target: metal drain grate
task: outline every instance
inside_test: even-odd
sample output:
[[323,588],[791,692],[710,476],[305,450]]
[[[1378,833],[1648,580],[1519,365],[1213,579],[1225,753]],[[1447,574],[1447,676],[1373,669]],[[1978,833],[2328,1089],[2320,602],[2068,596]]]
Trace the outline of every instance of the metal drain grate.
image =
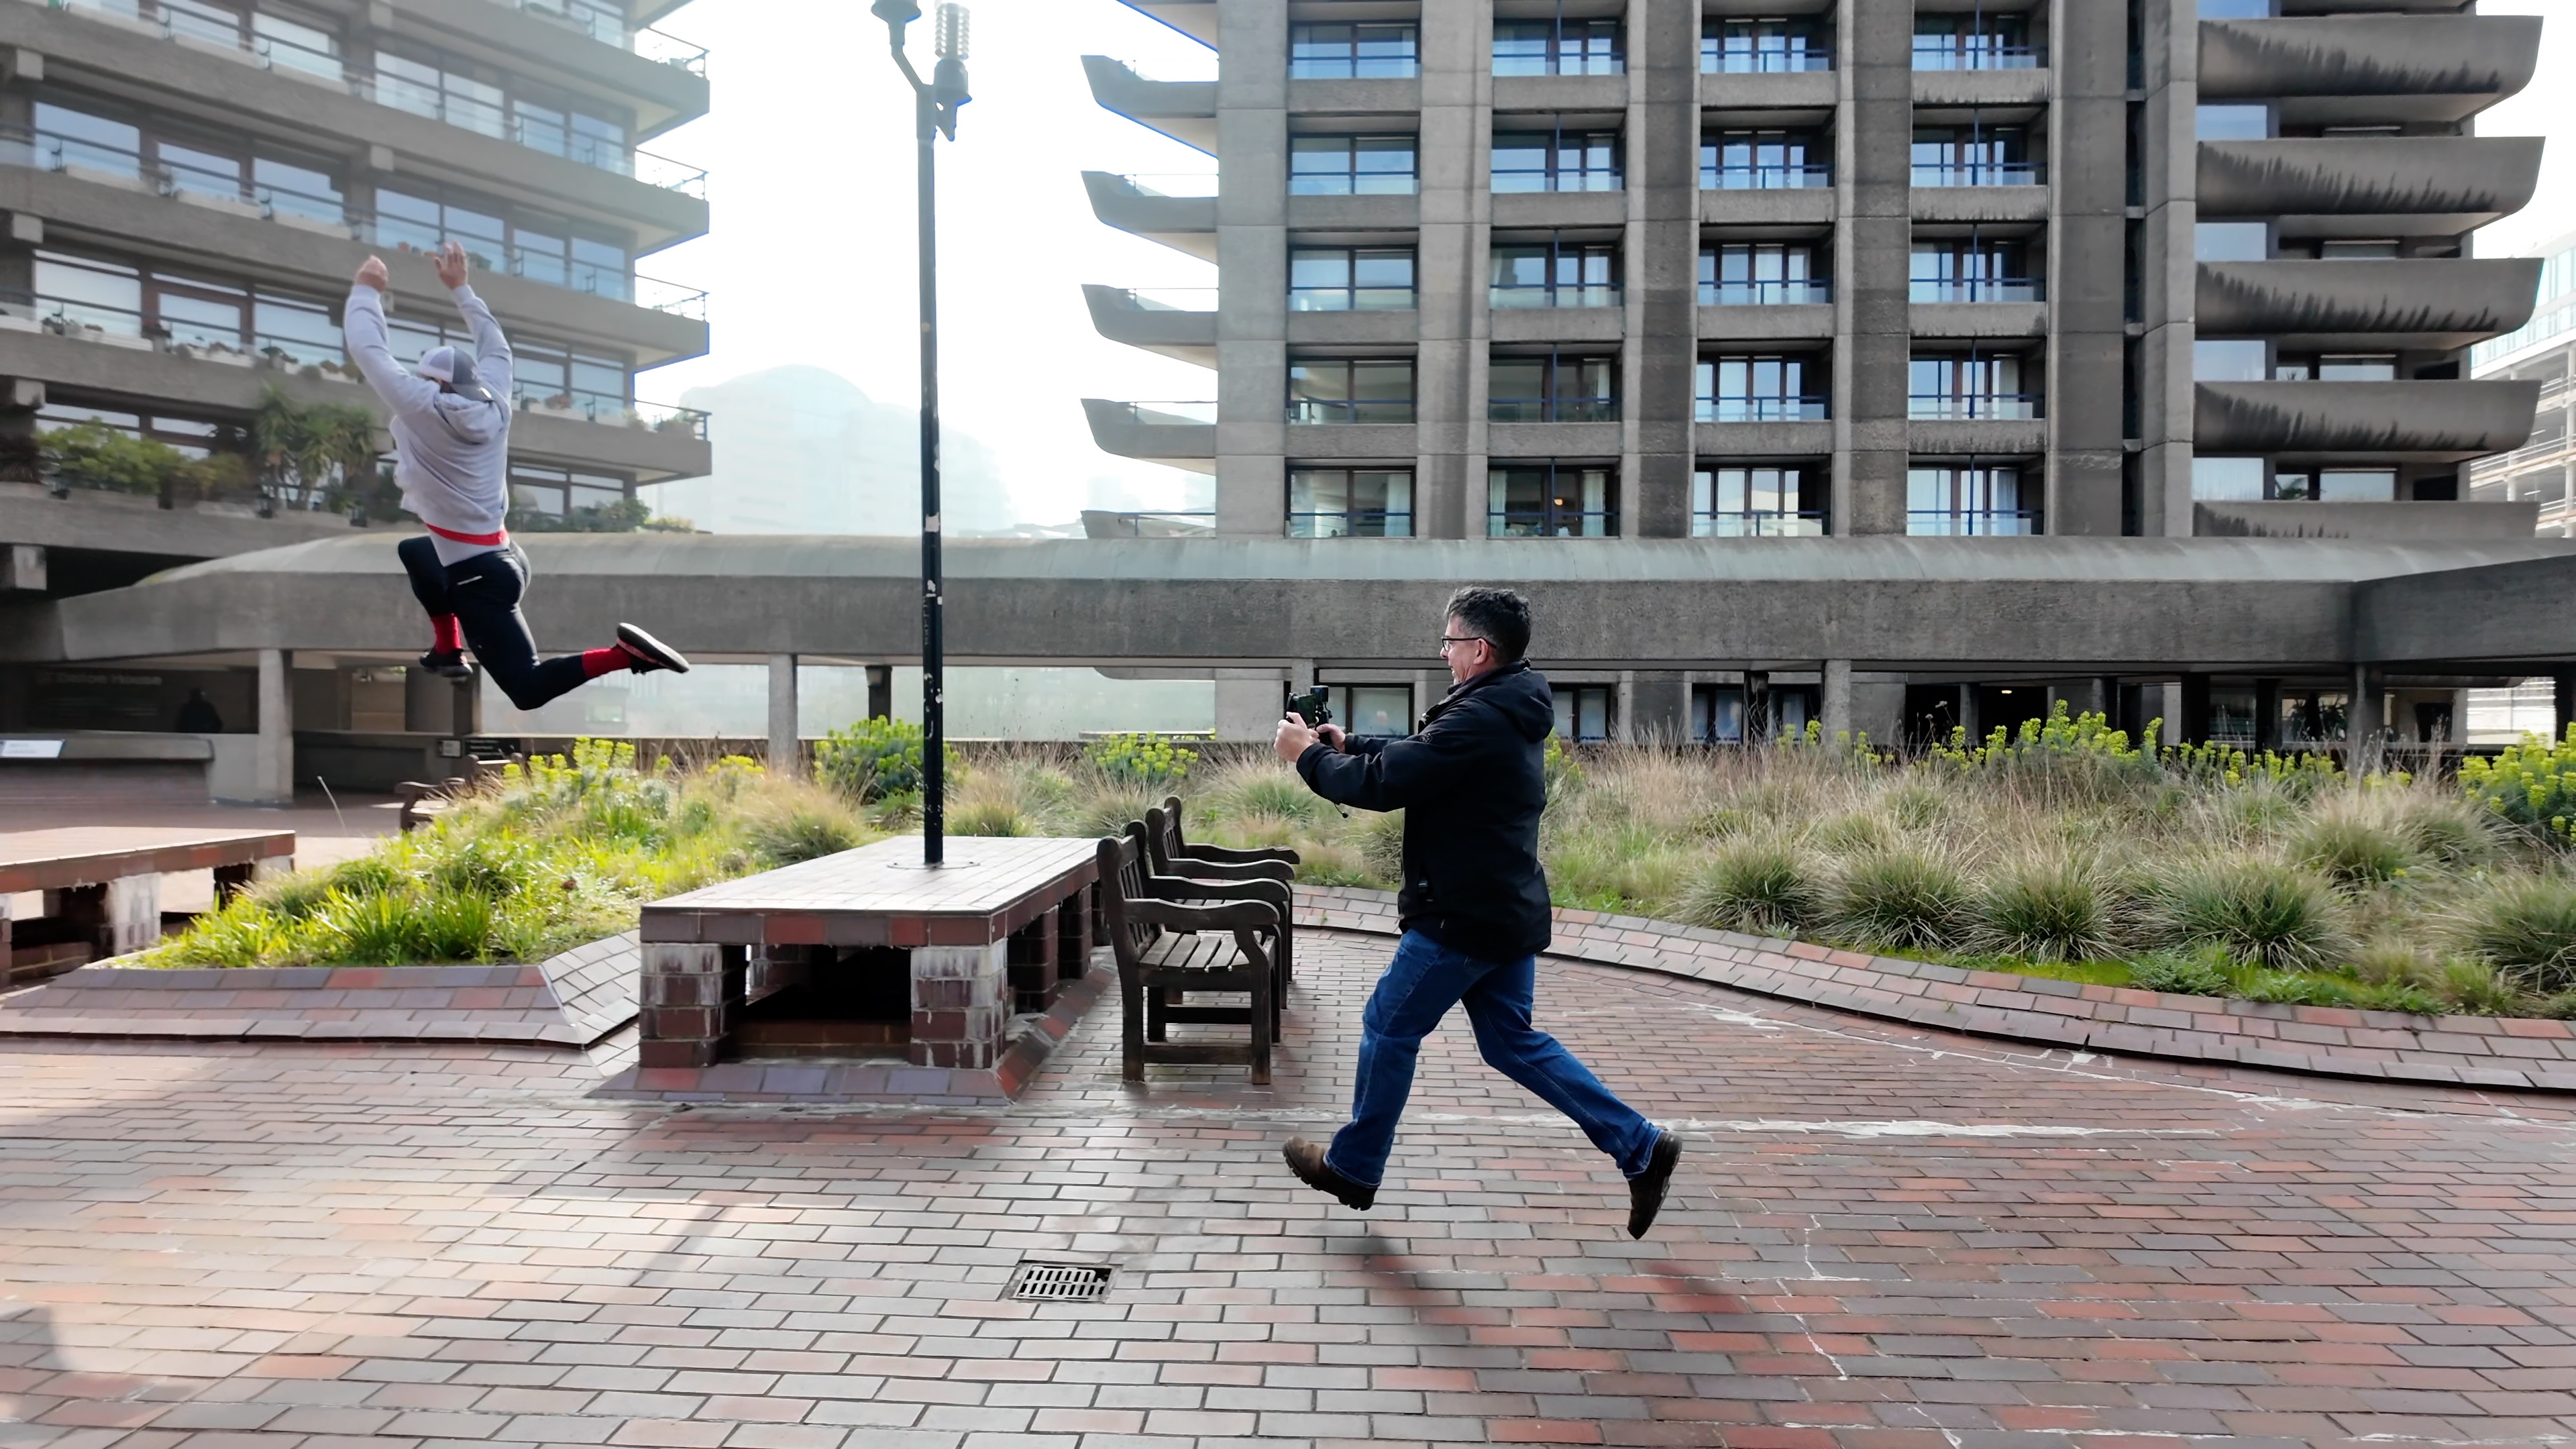
[[1015,1299],[1045,1301],[1094,1301],[1105,1298],[1112,1270],[1105,1266],[1026,1261],[1019,1264],[1012,1282],[1011,1296]]

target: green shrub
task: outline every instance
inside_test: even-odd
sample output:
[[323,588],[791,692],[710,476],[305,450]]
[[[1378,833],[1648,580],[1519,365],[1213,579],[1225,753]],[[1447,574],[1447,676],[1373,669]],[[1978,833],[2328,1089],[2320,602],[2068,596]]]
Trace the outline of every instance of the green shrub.
[[1785,841],[1776,838],[1738,837],[1719,846],[1683,890],[1676,914],[1688,925],[1789,938],[1819,919],[1824,901],[1807,859]]
[[2110,902],[2098,876],[2083,865],[2060,858],[2023,861],[1997,873],[1978,896],[1975,938],[1985,950],[2034,961],[2083,961],[2109,956],[2115,948],[2116,935]]
[[1159,807],[1167,796],[1163,793],[1132,785],[1118,786],[1095,793],[1075,807],[1072,816],[1079,835],[1115,837],[1124,834],[1128,823],[1142,820],[1147,810]]
[[2352,985],[2334,977],[2312,973],[2259,971],[2250,974],[2237,993],[2247,1000],[2270,1003],[2330,1007],[2353,1006],[2356,998]]
[[769,863],[782,866],[836,854],[866,844],[868,833],[857,820],[818,801],[800,801],[760,813],[747,820],[744,833],[747,845]]
[[1864,947],[1896,951],[1943,947],[1961,942],[1973,918],[1971,894],[1956,869],[1920,851],[1899,849],[1875,852],[1847,863],[1836,880],[1827,905],[1829,921],[1838,937]]
[[2532,734],[2503,750],[2494,760],[2472,755],[2462,761],[2459,778],[2462,789],[2469,799],[2497,817],[2565,843],[2576,842],[2576,724],[2570,724],[2562,740],[2552,743]]
[[1318,824],[1332,814],[1332,806],[1308,788],[1302,779],[1288,771],[1265,771],[1235,778],[1207,802],[1212,815],[1228,818],[1265,816]]
[[1010,837],[1027,836],[1035,833],[1030,822],[1012,802],[995,799],[983,799],[953,807],[947,813],[944,823],[946,833],[962,837]]
[[1883,803],[1890,816],[1904,829],[1912,831],[1926,830],[1940,822],[1947,810],[1945,798],[1939,791],[1922,782],[1906,784],[1888,792]]
[[2493,817],[2465,800],[2433,799],[2411,791],[2390,807],[2405,840],[2425,860],[2444,869],[2463,869],[2493,861],[2499,844]]
[[1885,820],[1873,814],[1857,812],[1829,819],[1815,826],[1808,837],[1816,847],[1836,856],[1853,856],[1886,849],[1895,843],[1895,835]]
[[2457,1012],[2474,1015],[2515,1015],[2522,1008],[2522,995],[2515,978],[2486,962],[2473,960],[2452,960],[2444,964],[2440,987]]
[[2195,953],[2155,952],[2144,954],[2131,963],[2132,984],[2144,990],[2174,994],[2223,998],[2235,994],[2234,982],[2229,972],[2230,959],[2223,951],[2207,950]]
[[[816,777],[849,799],[868,804],[902,794],[918,795],[923,786],[924,728],[918,723],[881,717],[864,720],[825,735],[815,746]],[[943,746],[943,770],[951,789],[964,775],[964,762],[953,746]]]
[[2448,1010],[2448,1003],[2424,985],[2410,981],[2388,982],[2356,982],[2350,989],[2353,1005],[2362,1009],[2410,1013],[2418,1015],[2438,1015]]
[[1352,833],[1361,867],[1379,879],[1400,884],[1403,877],[1403,837],[1405,826],[1405,812],[1399,810],[1384,812],[1354,811]]
[[2292,860],[2348,890],[2363,890],[2402,879],[2419,863],[2402,829],[2383,812],[2370,810],[2349,799],[2324,805],[2308,817],[2292,834],[2289,845]]
[[2268,860],[2214,858],[2176,871],[2160,883],[2156,905],[2164,937],[2186,947],[2213,946],[2246,963],[2277,969],[2295,969],[2338,961],[2347,948],[2342,914],[2331,892],[2318,878],[2289,866]]
[[1085,758],[1113,783],[1150,789],[1167,789],[1184,779],[1199,757],[1197,752],[1162,736],[1149,733],[1120,733],[1101,736],[1086,746]]
[[2475,958],[2535,993],[2552,994],[2576,988],[2576,882],[2561,875],[2501,879],[2462,905],[2455,926],[2462,946]]

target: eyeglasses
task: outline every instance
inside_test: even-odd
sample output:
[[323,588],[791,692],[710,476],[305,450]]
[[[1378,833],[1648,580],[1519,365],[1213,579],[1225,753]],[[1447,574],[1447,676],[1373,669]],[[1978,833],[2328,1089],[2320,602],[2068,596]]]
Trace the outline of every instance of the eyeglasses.
[[1440,645],[1440,652],[1445,653],[1451,645],[1488,642],[1478,636],[1443,636]]

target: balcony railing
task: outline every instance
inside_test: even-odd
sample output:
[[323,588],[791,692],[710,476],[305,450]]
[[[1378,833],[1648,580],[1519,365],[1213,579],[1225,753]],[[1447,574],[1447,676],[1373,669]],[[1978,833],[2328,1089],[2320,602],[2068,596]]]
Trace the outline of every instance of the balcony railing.
[[1617,536],[1617,514],[1614,509],[1588,512],[1550,509],[1530,510],[1507,509],[1488,512],[1488,537],[1600,538]]
[[[56,172],[95,183],[132,188],[298,228],[392,248],[433,250],[446,239],[403,218],[383,223],[373,211],[346,203],[340,196],[316,194],[165,162],[122,148],[0,124],[0,163]],[[478,238],[461,238],[476,268],[704,321],[706,291],[573,259],[561,250],[535,249]]]
[[1916,163],[1912,166],[1911,184],[1918,187],[2033,186],[2041,184],[2044,172],[2041,163],[2022,161],[2016,162],[1968,161],[1964,162]]
[[1218,403],[1213,400],[1172,401],[1124,402],[1113,405],[1125,412],[1127,421],[1142,426],[1212,426],[1217,420]]
[[1408,399],[1291,399],[1287,406],[1285,421],[1291,424],[1409,424],[1415,421],[1414,400]]
[[1921,303],[2019,302],[2037,302],[2043,300],[2043,283],[2041,278],[1931,278],[1915,277],[1909,283],[1910,301]]
[[1622,288],[1615,284],[1579,284],[1553,285],[1532,285],[1492,286],[1489,295],[1490,305],[1494,310],[1597,307],[1614,307],[1622,304]]
[[2042,416],[2043,392],[2018,393],[1909,395],[1908,418],[1915,420],[2036,420]]
[[1533,398],[1489,397],[1488,410],[1489,421],[1511,423],[1584,422],[1614,422],[1620,420],[1619,404],[1616,398],[1583,397]]
[[1217,310],[1219,291],[1215,288],[1153,288],[1149,289],[1123,289],[1119,294],[1128,308],[1140,311],[1178,313],[1212,313]]
[[1917,536],[2034,536],[2039,534],[2042,517],[2039,509],[1968,511],[1938,510],[1909,510],[1907,517],[1907,534]]
[[1703,396],[1695,399],[1694,421],[1711,423],[1824,421],[1829,418],[1828,398],[1819,396],[1718,397]]
[[604,44],[628,50],[647,59],[677,66],[701,77],[705,74],[706,49],[651,28],[628,30],[623,9],[590,4],[585,0],[494,0],[499,4],[583,33]]
[[1192,199],[1213,198],[1218,195],[1219,176],[1213,172],[1201,173],[1163,173],[1123,174],[1118,177],[1129,189],[1142,196],[1171,199]]
[[1772,74],[1829,71],[1833,68],[1830,49],[1816,42],[1794,47],[1777,44],[1736,44],[1705,38],[1702,43],[1700,71],[1705,74]]
[[1704,306],[1764,305],[1788,305],[1829,302],[1831,298],[1830,282],[1820,279],[1775,279],[1763,280],[1704,281],[1699,284],[1698,303]]
[[1293,538],[1412,537],[1412,513],[1408,510],[1368,509],[1292,512],[1287,515],[1287,536]]
[[1213,510],[1146,510],[1106,511],[1084,510],[1083,521],[1089,537],[1140,537],[1145,538],[1206,536],[1215,532],[1215,514]]
[[296,45],[274,36],[249,34],[184,12],[163,10],[146,17],[138,0],[44,0],[49,8],[89,15],[116,26],[154,32],[171,41],[238,50],[254,65],[303,82],[352,94],[385,106],[579,162],[703,200],[705,171],[570,129],[569,121],[544,120],[520,114],[495,101],[453,93],[408,77],[387,75],[358,61]]
[[1754,510],[1739,512],[1694,514],[1691,535],[1697,537],[1821,537],[1827,532],[1827,514],[1822,511]]
[[562,391],[547,395],[523,382],[514,385],[514,400],[521,411],[539,415],[581,419],[603,425],[637,428],[660,433],[674,433],[706,441],[708,414],[703,411],[582,391]]
[[1702,190],[1741,190],[1810,189],[1828,187],[1832,184],[1830,164],[1704,165],[1700,168],[1700,185]]
[[1492,169],[1490,190],[1497,194],[1615,192],[1623,189],[1623,174],[1618,168],[1596,169],[1500,168]]
[[1409,166],[1405,170],[1317,171],[1292,173],[1289,178],[1289,195],[1308,196],[1413,195],[1418,193],[1418,172]]
[[1990,44],[1977,40],[1964,38],[1959,41],[1918,39],[1912,50],[1912,69],[1918,71],[2035,69],[2045,65],[2045,49],[2039,46]]
[[1292,288],[1290,295],[1290,310],[1301,312],[1338,312],[1351,311],[1412,310],[1417,307],[1417,293],[1413,287],[1342,287]]

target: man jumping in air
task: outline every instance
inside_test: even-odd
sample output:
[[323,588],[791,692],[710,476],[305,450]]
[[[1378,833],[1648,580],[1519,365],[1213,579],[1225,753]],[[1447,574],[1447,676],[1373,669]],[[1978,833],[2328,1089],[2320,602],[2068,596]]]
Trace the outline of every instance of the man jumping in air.
[[442,345],[428,350],[414,373],[404,371],[389,349],[383,309],[389,274],[382,258],[371,256],[356,272],[343,323],[349,352],[389,410],[397,457],[395,477],[406,507],[427,526],[428,536],[406,539],[396,547],[415,594],[434,625],[434,645],[418,662],[433,674],[467,678],[466,645],[516,708],[529,711],[613,670],[687,672],[688,660],[634,624],[618,624],[616,645],[542,661],[520,607],[530,578],[529,561],[505,530],[512,352],[490,310],[467,285],[468,260],[461,244],[452,241],[432,257],[435,268],[471,328],[473,353]]

